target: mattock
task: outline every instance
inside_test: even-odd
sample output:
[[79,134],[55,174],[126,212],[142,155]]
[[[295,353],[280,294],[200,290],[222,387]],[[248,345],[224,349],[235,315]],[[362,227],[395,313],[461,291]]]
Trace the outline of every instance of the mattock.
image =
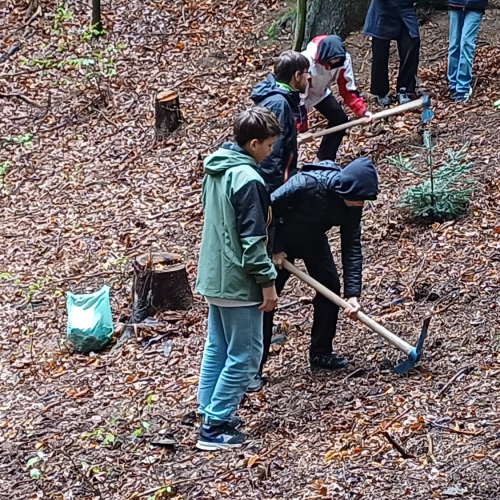
[[[421,122],[424,123],[431,119],[433,115],[433,113],[430,107],[430,101],[427,95],[423,95],[421,98],[402,105],[387,109],[372,115],[371,122],[375,121],[421,107],[423,108]],[[307,132],[298,136],[297,140],[299,144],[312,141],[313,140],[320,137],[356,126],[370,123],[369,119],[365,117],[354,120],[314,133]]]
[[[411,345],[373,320],[360,310],[357,314],[357,319],[367,326],[373,331],[381,336],[395,347],[407,355],[407,359],[393,367],[397,374],[405,374],[414,367],[421,357],[424,343],[426,339],[431,318],[431,315],[425,319],[416,346]],[[341,308],[345,309],[350,307],[347,302],[323,285],[308,275],[297,268],[287,260],[283,260],[283,268],[308,284],[318,292]]]

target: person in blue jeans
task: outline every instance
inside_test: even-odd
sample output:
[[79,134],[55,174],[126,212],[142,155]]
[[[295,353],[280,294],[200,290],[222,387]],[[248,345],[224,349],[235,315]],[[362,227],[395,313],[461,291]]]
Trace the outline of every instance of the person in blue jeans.
[[447,77],[452,99],[456,102],[467,102],[471,93],[472,69],[476,40],[483,15],[488,4],[488,0],[449,0],[449,41]]
[[204,297],[209,304],[208,331],[201,367],[198,394],[199,411],[203,419],[196,448],[209,451],[242,446],[245,436],[237,428],[239,420],[234,414],[249,384],[257,373],[263,350],[263,313],[273,310],[278,301],[274,283],[277,273],[267,249],[268,238],[267,229],[272,220],[269,193],[258,166],[272,150],[274,140],[280,133],[280,123],[272,111],[261,106],[240,113],[234,124],[234,143],[226,143],[204,161],[205,175],[202,188],[204,220],[196,286],[196,292]]

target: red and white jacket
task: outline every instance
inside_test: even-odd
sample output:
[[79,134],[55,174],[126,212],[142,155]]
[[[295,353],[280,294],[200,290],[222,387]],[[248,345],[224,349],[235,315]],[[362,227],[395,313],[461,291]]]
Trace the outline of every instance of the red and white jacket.
[[315,38],[310,42],[302,53],[310,61],[310,72],[311,78],[305,93],[301,95],[302,101],[308,111],[329,95],[331,94],[330,88],[332,84],[336,82],[338,86],[339,92],[343,100],[349,107],[357,117],[362,117],[366,111],[366,107],[363,98],[359,96],[356,86],[352,66],[351,56],[346,52],[344,65],[340,68],[330,69],[317,61],[318,44],[327,36],[323,35]]

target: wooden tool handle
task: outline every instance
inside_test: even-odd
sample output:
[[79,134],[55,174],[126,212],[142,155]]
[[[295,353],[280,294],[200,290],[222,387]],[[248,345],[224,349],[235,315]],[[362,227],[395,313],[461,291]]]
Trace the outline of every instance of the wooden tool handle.
[[[359,119],[353,120],[340,125],[336,126],[311,134],[306,134],[303,136],[298,136],[298,143],[307,142],[310,140],[317,138],[350,128],[359,125],[368,123],[368,119],[364,117]],[[405,104],[381,111],[372,115],[372,120],[374,121],[401,113],[413,109],[423,106],[424,102],[424,98],[420,98]]]
[[[314,289],[338,306],[345,309],[350,307],[348,303],[326,287],[315,280],[310,276],[297,268],[295,266],[285,259],[283,263],[284,268],[308,284]],[[357,319],[387,340],[387,341],[400,350],[408,354],[413,350],[412,346],[394,334],[362,312],[357,312]]]

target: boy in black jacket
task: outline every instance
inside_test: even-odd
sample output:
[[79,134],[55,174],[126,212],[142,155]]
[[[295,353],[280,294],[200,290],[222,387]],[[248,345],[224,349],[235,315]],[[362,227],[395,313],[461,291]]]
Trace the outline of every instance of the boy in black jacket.
[[[334,226],[340,226],[344,285],[344,296],[351,306],[346,312],[353,317],[360,308],[358,300],[361,294],[362,271],[361,230],[361,218],[365,200],[375,200],[378,193],[378,178],[375,168],[369,159],[363,158],[354,161],[342,169],[329,160],[313,165],[305,165],[302,170],[272,194],[273,211],[277,225],[273,251],[275,266],[280,267],[285,256],[292,262],[296,259],[303,259],[309,274],[315,279],[340,296],[340,282],[326,234]],[[348,363],[347,359],[332,353],[332,342],[335,335],[339,308],[320,293],[313,299],[314,313],[309,360],[312,368],[332,370],[342,368]],[[248,390],[258,390],[262,385],[262,367],[266,363],[271,340],[274,311],[264,314],[264,352],[260,371]],[[288,271],[280,269],[275,284],[279,295],[290,275]]]

